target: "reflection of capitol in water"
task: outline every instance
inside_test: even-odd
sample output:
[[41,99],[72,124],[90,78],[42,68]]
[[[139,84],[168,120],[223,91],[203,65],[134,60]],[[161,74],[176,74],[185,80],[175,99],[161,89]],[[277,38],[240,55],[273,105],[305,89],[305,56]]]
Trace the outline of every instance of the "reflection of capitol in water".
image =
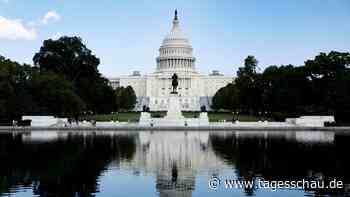
[[139,135],[139,144],[135,156],[135,165],[142,168],[147,171],[157,172],[161,172],[164,170],[170,169],[175,165],[179,168],[184,168],[200,170],[202,168],[216,168],[223,164],[212,151],[209,144],[209,132],[141,132]]
[[132,168],[143,171],[146,173],[154,173],[156,177],[156,188],[159,193],[159,196],[184,196],[182,197],[192,196],[192,192],[195,187],[195,178],[197,173],[202,169],[211,169],[210,173],[214,173],[224,166],[224,163],[215,155],[210,146],[209,139],[209,132],[141,132],[137,141],[137,146],[135,155],[132,162]]

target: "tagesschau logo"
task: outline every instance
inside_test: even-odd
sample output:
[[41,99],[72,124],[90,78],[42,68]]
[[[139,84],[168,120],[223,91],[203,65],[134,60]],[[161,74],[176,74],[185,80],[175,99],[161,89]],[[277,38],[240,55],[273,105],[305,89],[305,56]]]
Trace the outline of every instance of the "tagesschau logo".
[[289,180],[279,181],[258,179],[254,180],[230,179],[225,179],[221,180],[220,178],[216,177],[211,177],[208,182],[208,188],[211,190],[216,190],[221,187],[225,189],[269,189],[273,191],[280,189],[342,189],[344,186],[343,181],[335,179],[330,181],[318,180],[304,180],[306,179],[299,180],[295,180],[287,181]]

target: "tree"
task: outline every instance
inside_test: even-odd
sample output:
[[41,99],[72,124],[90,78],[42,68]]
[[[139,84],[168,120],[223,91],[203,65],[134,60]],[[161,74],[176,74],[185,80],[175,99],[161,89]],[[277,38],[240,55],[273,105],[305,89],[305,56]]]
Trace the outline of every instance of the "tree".
[[349,72],[350,62],[350,53],[344,53],[335,51],[331,51],[329,54],[323,53],[321,53],[314,58],[313,60],[309,60],[305,61],[305,65],[309,72],[311,78],[313,79],[317,79],[334,80],[338,74],[346,72]]
[[228,110],[232,110],[239,109],[240,107],[239,95],[239,91],[238,88],[233,84],[231,83],[226,86],[218,90],[214,96],[212,100],[212,108],[218,110],[223,109]]
[[129,110],[134,108],[137,101],[137,98],[135,93],[132,87],[130,86],[125,87],[127,88],[121,87],[116,88],[115,93],[115,98],[116,108],[119,112],[120,109]]
[[6,119],[10,120],[15,119],[19,119],[21,115],[31,110],[32,102],[32,98],[28,88],[30,84],[28,83],[31,76],[33,72],[37,71],[26,64],[22,65],[18,63],[4,57],[0,56],[0,110],[0,119]]
[[115,93],[114,89],[110,86],[108,80],[104,78],[101,78],[92,84],[90,84],[94,87],[89,89],[93,91],[89,93],[91,99],[88,101],[91,109],[97,113],[103,114],[110,113],[115,107]]
[[244,65],[243,69],[245,74],[250,75],[254,74],[256,73],[256,69],[258,64],[258,60],[253,56],[249,55],[244,61]]
[[114,92],[107,79],[102,77],[97,68],[100,62],[100,61],[85,44],[83,44],[82,39],[78,37],[69,37],[65,36],[56,40],[48,39],[50,40],[45,40],[39,52],[34,55],[33,60],[35,65],[39,67],[41,72],[52,72],[63,77],[65,79],[71,82],[74,88],[74,92],[83,100],[86,105],[87,109],[96,113],[110,113],[115,107],[114,96]]
[[60,76],[50,72],[46,73],[42,73],[34,75],[32,81],[32,86],[31,90],[36,100],[39,104],[38,108],[39,108],[41,113],[48,114],[56,116],[63,116],[78,117],[85,108],[85,103],[74,91],[73,85],[69,81],[65,80]]
[[43,46],[41,47],[39,52],[34,55],[33,60],[34,64],[39,67],[41,71],[51,71],[58,74],[62,74],[66,78],[71,81],[75,82],[78,78],[85,77],[92,79],[100,78],[100,74],[97,69],[100,61],[96,56],[91,53],[93,52],[82,43],[82,39],[78,37],[70,37],[64,36],[55,41],[51,39],[43,41]]
[[[322,106],[321,110],[330,113],[334,113],[339,115],[335,118],[341,119],[345,119],[341,116],[348,114],[346,117],[350,117],[350,111],[345,110],[347,109],[345,104],[350,95],[349,86],[350,88],[349,78],[350,68],[350,54],[336,51],[331,51],[329,54],[321,53],[312,60],[307,60],[305,63],[305,68],[307,69],[308,75],[312,83],[312,89],[313,101],[316,106]],[[350,119],[348,118],[348,122]]]
[[123,107],[124,109],[128,109],[129,110],[134,108],[136,103],[137,99],[136,95],[132,87],[131,86],[127,86],[125,89],[125,90],[122,95],[123,101]]
[[15,96],[15,89],[16,83],[14,75],[15,75],[17,65],[1,56],[0,59],[0,93],[1,91],[0,98],[0,117],[4,118],[7,117],[11,117],[11,119],[14,115],[13,113],[14,111],[15,103],[13,103],[13,99]]
[[341,122],[345,122],[349,123],[350,121],[350,72],[348,72],[341,75],[340,74],[337,78],[336,97],[334,101],[334,113],[336,121]]
[[61,76],[49,71],[41,72],[36,68],[25,64],[22,65],[0,56],[0,119],[5,119],[9,120],[20,119],[22,115],[29,114],[38,115],[71,116],[75,116],[81,113],[85,106],[84,102],[81,99],[74,91],[72,83]]
[[121,87],[117,87],[115,90],[115,107],[116,111],[119,111],[122,107],[123,103],[122,102],[123,97],[122,99],[122,92],[123,92],[125,88],[122,85]]
[[271,66],[266,68],[262,75],[263,87],[263,93],[262,98],[265,109],[270,111],[287,113],[292,114],[303,114],[305,111],[305,106],[311,104],[309,98],[311,90],[311,84],[307,77],[307,73],[305,71],[305,67],[295,67],[292,65],[283,65],[279,67],[275,66]]
[[252,113],[255,111],[261,110],[262,106],[261,99],[262,92],[261,83],[261,74],[256,73],[256,69],[258,62],[255,58],[254,56],[248,56],[244,61],[244,67],[240,67],[237,73],[237,77],[235,80],[235,84],[239,91],[240,92],[239,97],[240,103],[240,107],[244,112],[248,113]]

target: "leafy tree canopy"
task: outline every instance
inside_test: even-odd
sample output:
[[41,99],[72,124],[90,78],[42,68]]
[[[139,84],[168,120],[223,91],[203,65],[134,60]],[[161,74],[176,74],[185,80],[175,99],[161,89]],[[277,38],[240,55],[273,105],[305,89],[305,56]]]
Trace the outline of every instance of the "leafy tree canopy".
[[325,53],[321,53],[314,58],[313,60],[309,60],[305,61],[305,65],[309,72],[310,72],[310,76],[314,79],[320,78],[331,79],[335,79],[337,73],[349,72],[350,66],[350,54],[348,53],[333,51],[331,51],[331,52],[327,54]]
[[77,37],[70,37],[64,36],[55,41],[51,39],[43,41],[43,46],[41,47],[39,52],[34,55],[33,60],[34,64],[39,67],[43,71],[52,71],[59,74],[63,74],[67,79],[73,81],[81,77],[87,77],[91,79],[98,78],[100,74],[97,69],[98,65],[100,64],[100,60],[94,55],[93,55],[91,50],[86,47],[83,43],[81,38]]
[[125,87],[119,87],[115,90],[116,100],[116,109],[118,110],[122,109],[126,110],[130,110],[134,108],[137,101],[137,98],[135,93],[132,87],[130,86]]
[[86,47],[81,38],[77,37],[70,37],[64,36],[55,41],[51,39],[43,41],[43,46],[41,47],[39,52],[34,55],[33,60],[35,65],[39,67],[41,72],[52,72],[63,77],[72,83],[75,94],[83,100],[86,106],[87,110],[97,113],[110,113],[113,109],[115,105],[114,92],[107,79],[101,76],[97,68],[100,62],[99,58],[94,55],[91,50]]

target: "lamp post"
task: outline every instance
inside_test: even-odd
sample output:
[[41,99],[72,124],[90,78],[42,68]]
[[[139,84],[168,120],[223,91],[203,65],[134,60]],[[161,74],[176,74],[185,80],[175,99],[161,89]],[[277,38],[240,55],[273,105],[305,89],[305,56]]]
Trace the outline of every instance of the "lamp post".
[[260,111],[258,112],[259,116],[259,122],[263,121],[262,120],[262,112]]
[[114,118],[115,112],[112,111],[111,113],[112,115],[112,121],[115,122],[115,116]]
[[87,120],[88,118],[86,114],[86,111],[81,112],[83,113],[84,120]]

